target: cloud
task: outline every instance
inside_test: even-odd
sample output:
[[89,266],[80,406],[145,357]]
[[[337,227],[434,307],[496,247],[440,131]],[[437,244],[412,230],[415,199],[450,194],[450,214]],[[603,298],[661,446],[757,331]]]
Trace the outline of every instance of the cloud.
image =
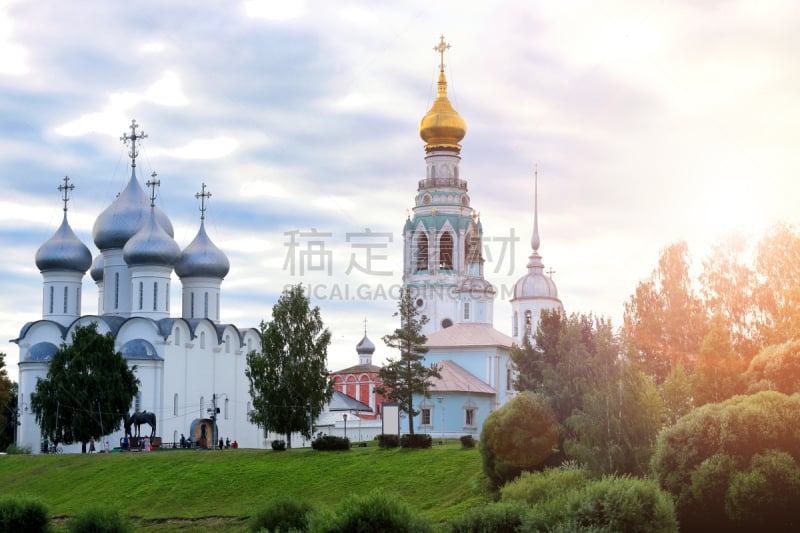
[[294,0],[290,1],[280,0],[245,0],[245,11],[248,17],[264,19],[275,21],[282,21],[300,17],[306,12],[306,2],[303,0]]

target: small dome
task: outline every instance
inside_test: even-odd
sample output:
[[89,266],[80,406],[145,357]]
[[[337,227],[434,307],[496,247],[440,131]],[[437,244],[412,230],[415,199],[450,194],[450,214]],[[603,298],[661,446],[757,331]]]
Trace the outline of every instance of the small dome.
[[[146,223],[151,210],[150,201],[142,189],[136,177],[134,171],[127,185],[110,206],[99,215],[95,222],[93,229],[93,239],[96,245],[101,251],[109,249],[120,249],[124,247],[128,240],[138,232]],[[158,221],[169,237],[173,237],[174,233],[172,225],[169,219],[157,206],[155,210]]]
[[98,254],[92,263],[90,270],[90,275],[95,282],[98,283],[103,281],[104,273],[104,259],[102,254]]
[[466,134],[466,123],[459,114],[455,111],[447,97],[447,85],[444,72],[440,71],[438,84],[437,97],[428,113],[421,119],[419,130],[421,138],[427,143],[425,147],[426,151],[442,148],[460,150],[460,142]]
[[123,257],[129,266],[151,265],[156,266],[173,266],[180,253],[180,248],[171,236],[167,234],[163,227],[158,223],[154,205],[151,210],[151,215],[143,228],[128,240],[123,249]]
[[356,345],[356,350],[359,355],[370,355],[374,354],[375,350],[375,345],[367,338],[366,333],[362,340]]
[[36,264],[40,272],[51,271],[72,271],[84,273],[88,270],[92,263],[92,256],[87,246],[79,240],[67,222],[66,211],[62,223],[54,235],[39,248],[35,257]]
[[204,277],[223,279],[228,273],[230,269],[230,263],[226,255],[211,241],[206,232],[203,221],[195,238],[181,253],[175,265],[175,272],[181,278]]
[[543,274],[544,266],[539,255],[535,251],[530,257],[528,265],[528,273],[519,279],[515,284],[513,299],[536,299],[541,298],[554,299],[558,299],[558,294],[556,286],[552,278]]

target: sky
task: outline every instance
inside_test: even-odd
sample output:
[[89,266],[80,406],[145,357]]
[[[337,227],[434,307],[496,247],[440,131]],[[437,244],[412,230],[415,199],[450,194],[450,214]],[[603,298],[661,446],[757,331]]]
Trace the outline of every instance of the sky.
[[[38,248],[56,231],[63,214],[58,186],[67,175],[75,186],[67,213],[71,227],[96,256],[91,234],[95,218],[111,203],[130,175],[130,161],[121,138],[134,118],[146,133],[137,162],[141,180],[156,171],[161,183],[157,204],[171,217],[177,242],[183,249],[198,231],[200,212],[195,194],[207,185],[206,227],[212,240],[229,256],[232,267],[222,286],[222,322],[257,328],[287,285],[303,283],[333,336],[328,358],[332,371],[358,363],[355,347],[366,329],[376,347],[375,364],[392,355],[380,340],[398,325],[393,316],[402,275],[402,228],[425,170],[424,147],[417,127],[435,98],[439,56],[433,49],[442,34],[451,47],[444,57],[450,101],[467,123],[460,169],[484,228],[485,277],[497,286],[494,327],[510,334],[509,290],[525,272],[533,219],[533,173],[538,167],[540,252],[568,312],[592,312],[621,325],[624,305],[640,281],[649,277],[664,246],[685,239],[698,265],[714,244],[734,232],[752,241],[777,220],[797,224],[800,122],[800,3],[775,1],[642,2],[638,1],[338,1],[188,0],[120,2],[0,0],[0,244],[0,343],[12,380],[17,378],[18,347],[12,343],[24,323],[42,317],[42,279],[33,259]],[[83,283],[83,313],[96,313],[97,292],[88,274]],[[179,286],[173,282],[173,315],[179,307]]]

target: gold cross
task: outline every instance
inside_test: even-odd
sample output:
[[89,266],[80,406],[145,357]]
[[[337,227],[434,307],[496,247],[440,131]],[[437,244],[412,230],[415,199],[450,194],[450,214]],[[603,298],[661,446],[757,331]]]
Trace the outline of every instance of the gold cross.
[[433,49],[440,54],[440,71],[443,72],[445,67],[444,60],[444,52],[452,46],[445,42],[443,34],[440,37],[440,41]]

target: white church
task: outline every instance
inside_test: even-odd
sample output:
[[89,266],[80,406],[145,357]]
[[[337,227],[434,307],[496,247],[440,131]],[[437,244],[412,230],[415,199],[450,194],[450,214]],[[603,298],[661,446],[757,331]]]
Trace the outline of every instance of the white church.
[[[135,370],[140,385],[133,409],[157,414],[157,433],[164,442],[178,442],[182,434],[196,442],[210,425],[209,412],[214,403],[220,410],[217,420],[219,435],[237,441],[240,447],[263,447],[263,432],[246,419],[251,406],[245,369],[247,352],[260,346],[258,330],[221,323],[220,286],[230,267],[227,256],[210,240],[204,225],[205,202],[210,195],[204,185],[196,196],[201,203],[198,235],[182,250],[174,240],[171,220],[155,204],[155,190],[161,183],[154,177],[146,183],[152,193],[146,194],[137,175],[137,143],[145,137],[134,120],[123,140],[130,144],[131,176],[123,190],[97,218],[93,228],[93,241],[100,252],[93,261],[88,247],[78,239],[67,221],[68,198],[74,187],[66,177],[60,189],[65,210],[62,224],[51,238],[38,249],[35,259],[43,278],[42,319],[24,325],[16,341],[19,346],[19,405],[27,405],[38,379],[46,377],[50,361],[61,343],[70,343],[75,327],[95,322],[101,335],[109,332],[115,337],[115,347]],[[38,453],[42,436],[32,411],[22,409],[17,443]],[[97,314],[83,315],[81,296],[82,279],[88,270],[98,289]],[[182,299],[179,317],[171,317],[170,282],[173,269],[182,284]],[[107,437],[112,447],[119,445],[123,430]],[[80,450],[80,443],[64,447],[67,452]]]

